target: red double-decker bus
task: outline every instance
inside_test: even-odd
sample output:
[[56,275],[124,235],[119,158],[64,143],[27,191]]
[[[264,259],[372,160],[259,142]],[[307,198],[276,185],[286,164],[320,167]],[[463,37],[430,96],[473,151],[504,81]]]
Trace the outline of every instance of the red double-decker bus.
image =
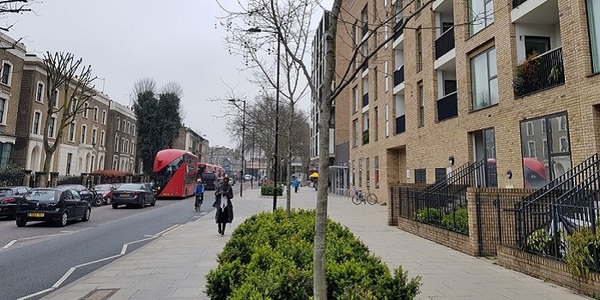
[[194,189],[197,177],[198,157],[189,152],[178,149],[167,149],[159,151],[156,155],[153,168],[154,176],[155,192],[157,197],[184,198],[194,195]]

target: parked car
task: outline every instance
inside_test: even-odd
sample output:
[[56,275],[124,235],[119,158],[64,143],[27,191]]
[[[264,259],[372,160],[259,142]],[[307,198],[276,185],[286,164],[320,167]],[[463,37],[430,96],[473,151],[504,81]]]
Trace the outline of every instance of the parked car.
[[88,201],[91,205],[96,206],[101,206],[102,204],[102,197],[97,194],[94,190],[91,190],[82,185],[74,184],[70,184],[66,185],[60,185],[56,187],[60,187],[69,188],[75,190],[78,192],[82,199]]
[[31,188],[24,186],[17,186],[15,187],[0,187],[0,216],[6,216],[11,219],[15,217],[16,208],[19,201],[21,201],[23,197]]
[[69,220],[80,219],[83,221],[89,221],[91,214],[91,204],[87,201],[81,198],[79,192],[69,187],[62,187],[52,188],[35,188],[29,191],[18,204],[16,212],[16,226],[23,227],[30,221],[48,221],[53,222],[57,226],[65,226]]
[[114,191],[111,200],[113,209],[117,209],[119,205],[136,206],[142,208],[148,204],[153,207],[156,203],[156,199],[153,191],[149,188],[147,184],[143,183],[125,183],[120,185],[118,189]]

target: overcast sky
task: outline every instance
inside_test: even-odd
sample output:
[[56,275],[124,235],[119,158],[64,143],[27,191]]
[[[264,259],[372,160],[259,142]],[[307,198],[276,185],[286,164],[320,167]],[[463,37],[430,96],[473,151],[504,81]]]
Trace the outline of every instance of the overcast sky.
[[[185,111],[185,125],[206,136],[212,146],[235,146],[225,129],[227,121],[217,117],[234,108],[221,103],[208,100],[225,97],[228,93],[228,86],[235,87],[235,94],[251,99],[258,94],[258,89],[247,81],[249,74],[238,71],[244,64],[241,58],[229,54],[223,43],[224,29],[216,25],[218,16],[224,15],[214,0],[46,0],[32,6],[35,12],[12,16],[0,22],[17,22],[7,35],[15,39],[22,38],[28,52],[42,57],[45,52],[65,51],[73,53],[76,58],[83,58],[83,63],[92,65],[93,75],[105,80],[95,80],[96,88],[108,94],[111,99],[125,105],[131,105],[130,96],[135,82],[143,78],[153,78],[159,88],[171,81],[179,83],[183,90],[182,104]],[[301,104],[308,109],[308,103]]]

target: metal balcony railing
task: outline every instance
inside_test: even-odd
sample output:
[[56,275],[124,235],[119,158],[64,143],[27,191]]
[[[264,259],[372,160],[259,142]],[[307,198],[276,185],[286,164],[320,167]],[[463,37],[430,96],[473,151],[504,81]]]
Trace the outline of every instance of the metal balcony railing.
[[528,0],[512,0],[512,7],[513,9],[516,8],[523,3],[527,1]]
[[457,106],[457,92],[454,92],[445,96],[437,101],[437,107],[438,121],[442,121],[456,116],[458,115]]
[[444,32],[441,36],[436,39],[435,44],[436,59],[438,59],[451,50],[455,48],[454,27],[452,27]]
[[560,47],[537,56],[531,59],[527,59],[523,64],[517,66],[513,83],[513,87],[515,96],[520,97],[535,93],[555,86],[564,84],[565,80],[564,73],[564,69],[562,53],[562,47]]
[[396,124],[395,128],[396,130],[396,134],[398,134],[402,133],[406,131],[405,119],[405,115],[400,116],[396,117]]
[[404,82],[404,65],[397,70],[394,71],[394,86],[396,86],[403,82]]

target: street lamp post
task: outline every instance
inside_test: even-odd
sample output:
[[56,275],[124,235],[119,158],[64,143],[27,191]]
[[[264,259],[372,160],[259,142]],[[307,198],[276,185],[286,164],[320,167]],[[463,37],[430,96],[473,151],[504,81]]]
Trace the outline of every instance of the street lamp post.
[[[276,77],[276,81],[275,120],[275,129],[274,162],[274,179],[273,207],[273,211],[277,210],[276,209],[277,203],[277,192],[278,170],[278,139],[279,117],[280,77],[280,55],[281,39],[278,33],[273,32],[277,37],[277,60]],[[261,28],[253,27],[246,30],[247,32],[252,33],[259,33],[264,31]]]
[[246,123],[245,125],[246,109],[246,100],[231,99],[227,100],[235,104],[235,102],[241,101],[243,103],[242,112],[242,132],[241,153],[241,159],[242,157],[241,166],[240,190],[240,197],[242,197],[243,193],[244,170],[245,158],[245,131]]

